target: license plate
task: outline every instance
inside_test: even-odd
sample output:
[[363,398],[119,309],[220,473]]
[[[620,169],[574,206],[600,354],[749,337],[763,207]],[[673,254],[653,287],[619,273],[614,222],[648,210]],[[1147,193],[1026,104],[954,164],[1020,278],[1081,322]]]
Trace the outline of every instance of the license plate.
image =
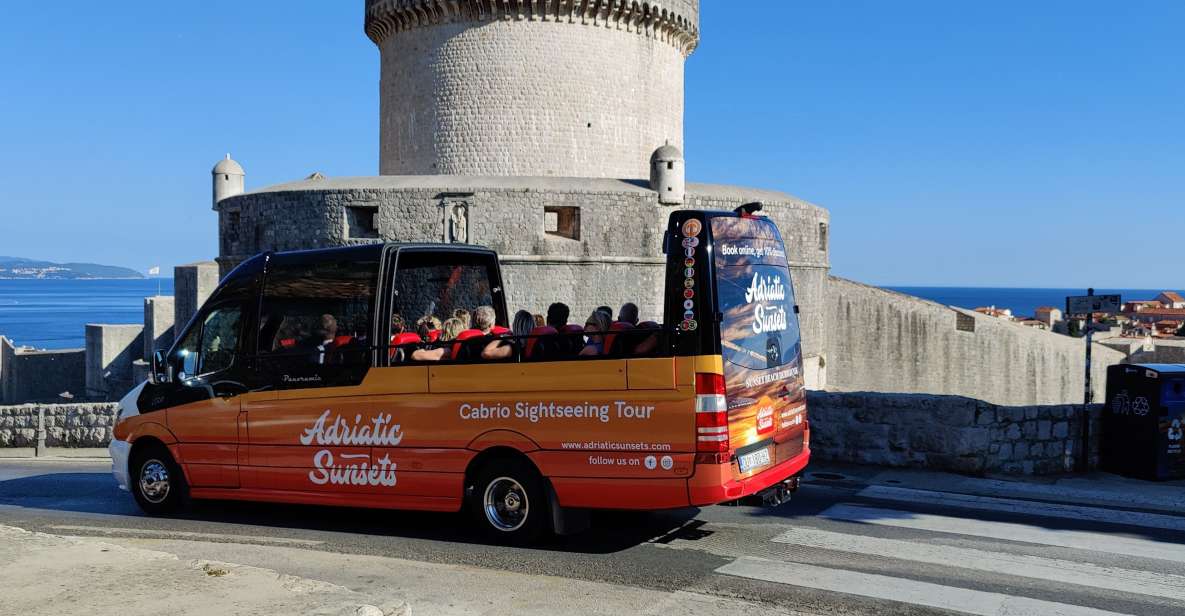
[[768,447],[763,449],[738,457],[739,471],[744,472],[767,465],[771,463],[770,453]]

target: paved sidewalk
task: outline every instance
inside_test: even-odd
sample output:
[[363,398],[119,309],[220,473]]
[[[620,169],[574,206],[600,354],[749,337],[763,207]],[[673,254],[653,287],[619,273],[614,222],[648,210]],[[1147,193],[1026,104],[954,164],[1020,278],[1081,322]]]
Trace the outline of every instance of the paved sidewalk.
[[329,616],[395,616],[517,613],[556,616],[583,614],[694,614],[708,616],[806,614],[774,609],[744,600],[685,591],[666,592],[622,585],[554,577],[563,571],[530,575],[477,567],[428,563],[380,556],[337,553],[284,545],[235,544],[218,541],[74,537],[29,532],[16,527],[0,525],[0,580],[4,580],[4,612],[29,616],[115,614],[126,616],[256,614],[309,614]]
[[806,481],[825,484],[875,486],[883,486],[988,497],[1008,498],[1088,506],[1155,511],[1185,515],[1185,481],[1154,482],[1128,478],[1101,472],[1094,472],[1083,475],[1048,476],[1044,477],[1016,476],[973,477],[950,473],[918,469],[904,469],[817,462],[812,462],[807,469]]

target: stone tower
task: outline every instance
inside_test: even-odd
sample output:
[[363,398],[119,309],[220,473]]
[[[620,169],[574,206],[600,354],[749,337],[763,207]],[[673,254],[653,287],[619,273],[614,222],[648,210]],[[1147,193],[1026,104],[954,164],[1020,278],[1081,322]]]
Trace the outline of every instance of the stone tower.
[[683,147],[684,61],[698,44],[699,0],[366,0],[365,31],[381,52],[380,174],[388,175],[544,176],[645,179],[647,175],[650,154],[665,143]]
[[245,173],[240,164],[232,159],[228,153],[225,158],[217,163],[212,170],[213,192],[213,204],[215,208],[220,201],[226,198],[242,194],[245,188]]

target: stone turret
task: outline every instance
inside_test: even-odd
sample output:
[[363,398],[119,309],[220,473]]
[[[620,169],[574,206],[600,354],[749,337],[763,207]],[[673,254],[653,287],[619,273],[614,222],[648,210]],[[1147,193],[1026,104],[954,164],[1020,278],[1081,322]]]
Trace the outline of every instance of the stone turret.
[[648,177],[647,160],[655,149],[667,142],[679,148],[683,143],[684,61],[699,43],[699,0],[525,0],[495,3],[485,0],[367,0],[365,28],[381,53],[380,174],[389,175],[551,176],[642,179]]
[[232,159],[228,153],[225,158],[217,163],[212,170],[213,182],[213,205],[216,209],[219,202],[226,198],[242,194],[245,189],[245,174],[241,165]]
[[658,192],[659,203],[666,205],[681,205],[684,201],[686,187],[685,176],[685,161],[681,151],[668,143],[655,151],[650,158],[650,184],[652,189]]

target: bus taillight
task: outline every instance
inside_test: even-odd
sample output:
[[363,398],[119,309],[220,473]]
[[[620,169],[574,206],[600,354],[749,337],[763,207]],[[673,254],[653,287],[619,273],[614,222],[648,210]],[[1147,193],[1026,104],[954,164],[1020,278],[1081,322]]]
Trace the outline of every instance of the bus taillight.
[[696,374],[696,451],[704,453],[720,453],[729,451],[728,419],[724,377],[718,374]]

